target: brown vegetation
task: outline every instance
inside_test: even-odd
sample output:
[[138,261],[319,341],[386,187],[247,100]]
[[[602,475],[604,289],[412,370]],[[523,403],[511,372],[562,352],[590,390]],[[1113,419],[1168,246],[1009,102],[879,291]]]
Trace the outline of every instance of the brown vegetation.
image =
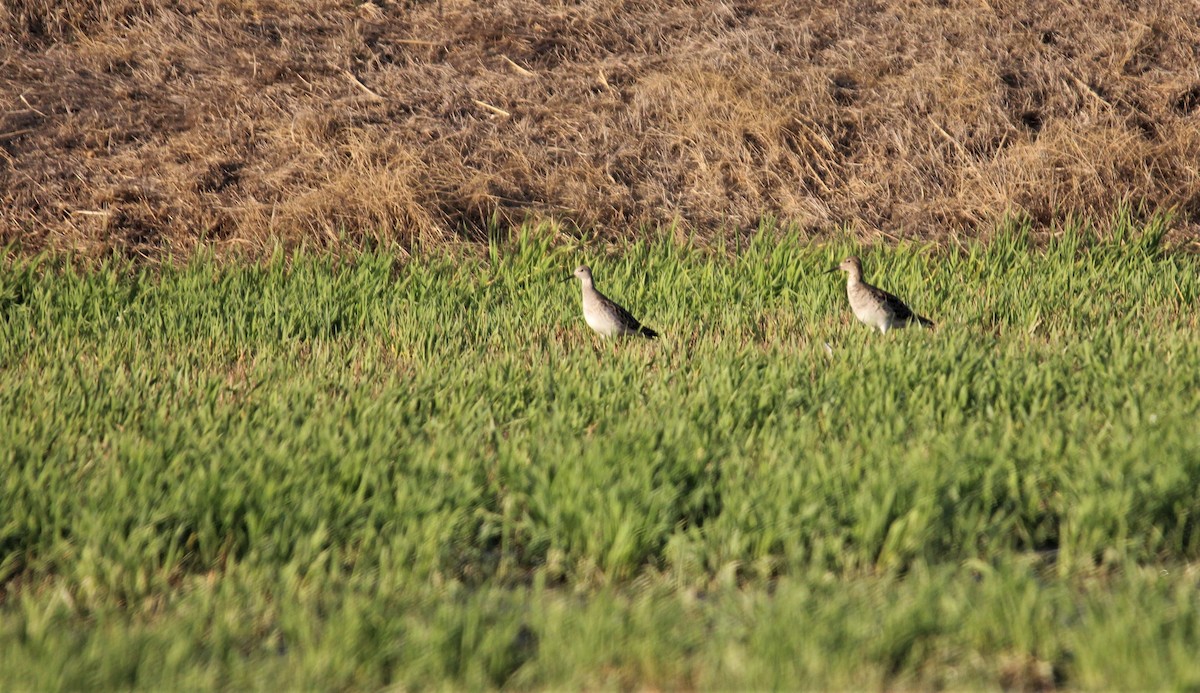
[[701,233],[750,226],[766,215],[816,230],[842,225],[912,237],[966,231],[1014,212],[1043,225],[1072,214],[1103,218],[1125,201],[1152,210],[1170,209],[1192,240],[1200,217],[1200,21],[1194,0],[1042,3],[1035,0],[857,0],[837,4],[759,0],[672,2],[665,0],[493,1],[5,0],[0,15],[0,239],[26,250],[52,248],[145,255],[186,254],[200,242],[258,247],[269,237],[325,243],[480,237],[489,224],[547,219],[617,237],[643,225],[677,222]]

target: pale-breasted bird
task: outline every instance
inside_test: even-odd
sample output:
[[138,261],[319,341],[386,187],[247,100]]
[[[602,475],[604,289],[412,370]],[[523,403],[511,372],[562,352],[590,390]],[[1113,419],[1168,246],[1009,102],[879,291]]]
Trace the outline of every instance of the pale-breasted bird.
[[861,262],[857,256],[850,256],[825,273],[843,271],[847,273],[847,293],[850,305],[855,316],[862,323],[877,328],[884,334],[890,329],[904,327],[914,321],[926,327],[932,328],[935,324],[926,318],[916,314],[898,297],[868,283],[864,280]]
[[590,267],[581,264],[573,271],[573,276],[579,278],[582,284],[582,302],[584,318],[589,327],[603,337],[610,337],[626,335],[640,335],[651,339],[658,338],[658,332],[644,326],[624,308],[610,299],[595,288]]

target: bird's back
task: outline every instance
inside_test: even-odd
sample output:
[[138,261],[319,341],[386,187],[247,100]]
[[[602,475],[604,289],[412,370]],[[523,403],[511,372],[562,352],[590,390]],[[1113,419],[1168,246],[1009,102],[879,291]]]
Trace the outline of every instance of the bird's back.
[[884,290],[869,284],[863,280],[848,288],[848,297],[854,314],[861,322],[876,327],[882,331],[896,327],[904,327],[911,321],[915,320],[927,327],[934,327],[932,322],[916,314],[898,297]]
[[584,292],[583,303],[585,321],[595,331],[606,336],[616,336],[629,333],[640,333],[643,329],[638,320],[622,307],[597,290],[593,288]]
[[863,281],[848,285],[847,293],[850,305],[855,316],[858,320],[868,325],[882,329],[886,329],[885,324],[890,327],[891,312],[887,298],[889,294]]

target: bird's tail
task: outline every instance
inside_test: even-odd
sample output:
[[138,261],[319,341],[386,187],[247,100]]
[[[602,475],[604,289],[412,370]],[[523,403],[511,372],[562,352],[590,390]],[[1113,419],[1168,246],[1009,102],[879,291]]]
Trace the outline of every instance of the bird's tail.
[[916,315],[916,318],[922,326],[931,329],[935,327],[935,323],[928,319],[919,315]]
[[639,333],[643,336],[649,339],[655,339],[659,337],[659,334],[655,331],[649,328],[644,326],[639,326]]

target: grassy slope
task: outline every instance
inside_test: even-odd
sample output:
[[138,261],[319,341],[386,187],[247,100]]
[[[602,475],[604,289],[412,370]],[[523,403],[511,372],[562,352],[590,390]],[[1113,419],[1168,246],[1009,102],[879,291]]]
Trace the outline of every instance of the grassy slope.
[[[1117,227],[1099,244],[1086,232],[1067,232],[1044,251],[1030,252],[1019,232],[953,253],[913,246],[867,249],[866,271],[939,322],[939,330],[872,334],[850,319],[839,280],[816,273],[852,249],[837,242],[817,247],[768,235],[732,259],[661,243],[632,244],[610,258],[530,237],[483,260],[437,256],[401,264],[379,254],[342,267],[310,256],[260,267],[194,262],[153,276],[114,266],[81,275],[44,262],[11,263],[0,276],[0,577],[0,679],[21,687],[455,685],[847,686],[880,684],[1135,686],[1200,683],[1200,576],[1190,565],[1200,554],[1200,441],[1193,430],[1200,407],[1196,305],[1200,259],[1158,252],[1158,231]],[[599,285],[666,335],[656,343],[596,344],[578,317],[578,288],[557,282],[581,259],[592,263]]]

